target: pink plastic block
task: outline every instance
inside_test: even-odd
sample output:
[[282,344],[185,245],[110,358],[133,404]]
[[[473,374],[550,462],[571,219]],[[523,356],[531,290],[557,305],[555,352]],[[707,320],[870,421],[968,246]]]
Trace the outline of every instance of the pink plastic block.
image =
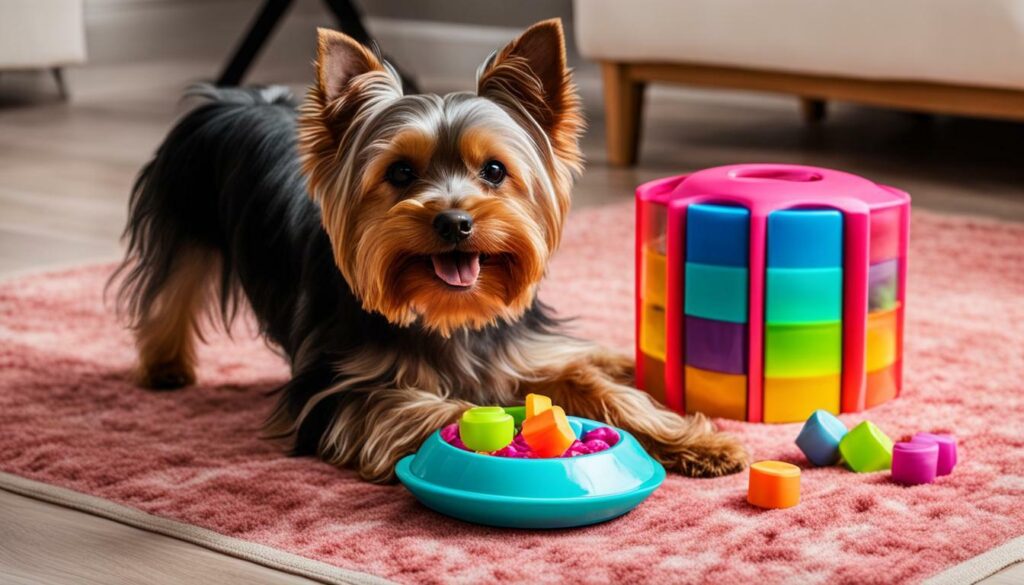
[[944,434],[918,433],[912,438],[912,442],[917,442],[934,443],[938,445],[938,452],[937,475],[942,476],[949,475],[957,464],[957,445],[956,438],[952,435]]
[[[865,357],[867,321],[869,260],[899,259],[896,293],[901,308],[904,303],[910,208],[910,198],[905,192],[839,171],[798,165],[752,164],[718,167],[650,182],[637,187],[637,340],[642,320],[643,250],[655,237],[665,256],[667,290],[657,296],[665,300],[664,403],[675,411],[686,412],[684,381],[685,356],[684,317],[686,214],[688,206],[697,203],[739,205],[749,210],[748,301],[748,324],[746,346],[748,382],[746,420],[756,422],[764,420],[764,325],[767,217],[771,212],[784,209],[823,208],[839,210],[843,215],[843,290],[842,329],[843,354],[840,408],[843,413],[864,410],[867,392]],[[644,372],[646,357],[637,345],[637,379],[646,385],[652,373]],[[899,310],[896,347],[902,347],[903,309]],[[899,388],[901,361],[897,360],[894,375]]]
[[939,455],[939,448],[936,443],[921,441],[915,442],[902,442],[895,444],[893,448],[891,474],[893,481],[906,485],[917,485],[931,483],[935,480]]

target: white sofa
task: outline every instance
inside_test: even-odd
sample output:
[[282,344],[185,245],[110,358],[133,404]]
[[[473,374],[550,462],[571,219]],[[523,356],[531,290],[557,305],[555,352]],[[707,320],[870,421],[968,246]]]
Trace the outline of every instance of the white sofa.
[[82,0],[0,0],[0,71],[22,69],[49,69],[54,72],[62,94],[66,93],[60,72],[62,67],[85,62],[86,50]]
[[576,35],[581,55],[602,62],[609,123],[609,153],[613,164],[631,164],[635,161],[644,86],[652,81],[790,93],[802,97],[807,119],[821,119],[826,100],[842,100],[921,111],[1024,119],[1024,2],[1017,0],[899,0],[853,2],[842,0],[574,0]]

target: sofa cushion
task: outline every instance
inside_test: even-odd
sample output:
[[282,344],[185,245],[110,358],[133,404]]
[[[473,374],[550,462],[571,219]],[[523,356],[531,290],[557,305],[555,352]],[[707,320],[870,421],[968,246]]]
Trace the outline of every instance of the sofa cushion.
[[842,0],[574,0],[576,35],[581,53],[590,59],[616,61],[702,64],[872,79],[928,81],[956,84],[1024,89],[1024,4],[1016,0],[895,0],[854,2]]

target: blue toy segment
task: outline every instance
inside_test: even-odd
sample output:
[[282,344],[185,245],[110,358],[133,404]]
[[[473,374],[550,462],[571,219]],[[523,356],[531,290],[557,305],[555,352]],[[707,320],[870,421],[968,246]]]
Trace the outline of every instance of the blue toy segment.
[[685,266],[685,314],[708,319],[738,323],[747,323],[747,313],[748,269],[726,266],[716,266],[687,262]]
[[817,466],[825,466],[835,464],[839,459],[840,455],[838,447],[841,440],[847,433],[847,428],[841,421],[832,414],[824,410],[817,410],[808,418],[796,440],[797,445],[811,463]]
[[774,211],[768,215],[767,240],[767,266],[779,268],[834,268],[842,266],[843,217],[841,212],[834,210],[817,210],[799,209]]
[[743,207],[711,204],[694,204],[687,207],[686,232],[686,261],[704,264],[747,268],[748,264],[749,246],[749,210]]
[[839,321],[842,317],[842,269],[837,267],[833,268],[786,268],[768,267],[766,273],[766,318],[769,323],[798,323],[828,321]]

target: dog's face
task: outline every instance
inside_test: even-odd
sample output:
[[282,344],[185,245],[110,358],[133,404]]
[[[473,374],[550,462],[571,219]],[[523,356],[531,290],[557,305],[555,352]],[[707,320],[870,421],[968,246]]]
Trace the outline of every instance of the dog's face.
[[396,72],[352,39],[332,31],[319,31],[318,78],[302,111],[300,145],[312,195],[320,205],[338,267],[366,310],[379,312],[396,325],[418,324],[447,336],[459,328],[478,328],[500,321],[514,321],[529,307],[550,256],[559,243],[573,181],[583,166],[577,142],[583,125],[576,95],[566,66],[562,30],[558,21],[547,21],[534,26],[480,66],[477,93],[403,96]]

